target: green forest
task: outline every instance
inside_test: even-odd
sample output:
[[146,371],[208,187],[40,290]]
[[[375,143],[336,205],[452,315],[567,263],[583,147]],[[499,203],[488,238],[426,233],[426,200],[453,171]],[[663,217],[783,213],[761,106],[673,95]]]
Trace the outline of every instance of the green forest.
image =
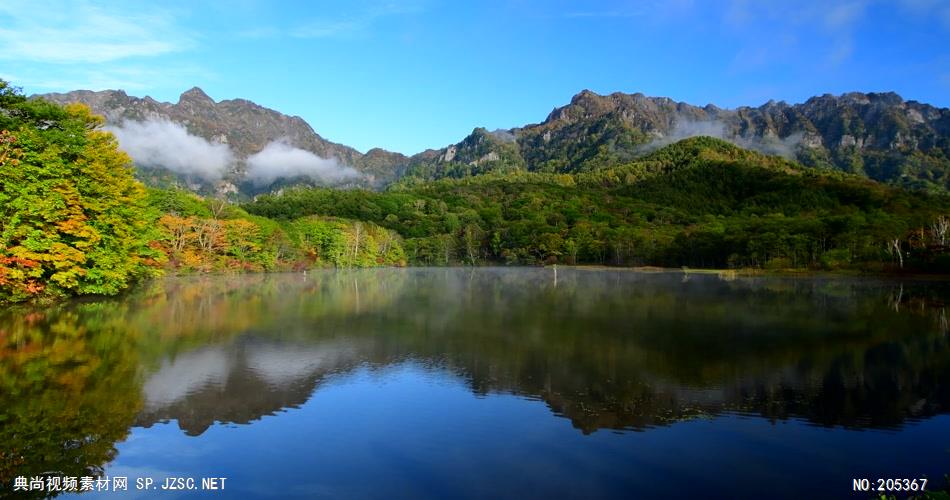
[[576,174],[510,172],[422,182],[407,179],[383,192],[322,189],[292,189],[280,195],[263,195],[244,207],[248,212],[277,220],[288,220],[306,213],[372,221],[401,235],[409,262],[430,265],[498,263],[532,265],[548,263],[717,268],[748,268],[942,272],[948,269],[945,249],[950,201],[946,197],[898,189],[844,173],[812,169],[779,158],[761,155],[713,138],[701,137],[683,140],[623,166]]
[[686,139],[620,165],[559,174],[510,169],[431,180],[411,175],[379,192],[361,189],[289,188],[279,194],[266,194],[242,205],[177,189],[147,187],[137,179],[134,167],[111,133],[102,130],[105,121],[82,105],[58,106],[39,99],[27,99],[19,90],[0,80],[0,303],[78,295],[115,295],[139,281],[166,273],[250,272],[301,270],[313,267],[355,267],[421,265],[544,265],[548,264],[833,271],[942,273],[950,270],[950,197],[892,187],[845,173],[809,168],[781,158],[759,154],[707,136]]

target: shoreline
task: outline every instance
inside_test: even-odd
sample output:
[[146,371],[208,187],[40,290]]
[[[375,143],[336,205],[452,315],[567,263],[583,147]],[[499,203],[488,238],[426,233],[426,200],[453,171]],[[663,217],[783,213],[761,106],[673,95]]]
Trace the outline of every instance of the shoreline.
[[649,274],[715,275],[727,280],[756,277],[775,278],[823,278],[827,279],[842,278],[925,281],[934,282],[950,282],[950,274],[908,272],[904,273],[870,272],[855,270],[765,269],[746,268],[734,269],[710,268],[679,268],[648,266],[570,265],[507,265],[495,263],[487,263],[483,265],[421,266],[408,265],[402,266],[344,267],[318,267],[301,270],[284,270],[241,272],[198,272],[186,273],[170,272],[141,281],[114,295],[90,295],[57,297],[53,296],[38,297],[27,301],[0,303],[0,311],[6,311],[21,306],[33,307],[40,306],[49,306],[70,301],[82,301],[120,298],[151,281],[172,278],[281,274],[301,274],[312,271],[341,270],[399,269],[417,269],[421,268],[442,269],[462,268],[467,269],[489,268],[532,269],[569,269],[594,272],[613,271]]
[[[723,268],[679,268],[652,266],[633,266],[581,265],[555,265],[559,268],[595,271],[620,271],[644,273],[672,273],[706,275],[728,275],[736,277],[757,277],[848,278],[907,279],[917,281],[950,281],[950,274],[944,273],[930,273],[908,272],[904,273],[872,272],[857,270],[834,270],[790,269],[768,269],[746,268],[733,269]],[[553,265],[541,266],[547,268],[556,267]],[[532,266],[511,266],[515,267],[534,267]]]

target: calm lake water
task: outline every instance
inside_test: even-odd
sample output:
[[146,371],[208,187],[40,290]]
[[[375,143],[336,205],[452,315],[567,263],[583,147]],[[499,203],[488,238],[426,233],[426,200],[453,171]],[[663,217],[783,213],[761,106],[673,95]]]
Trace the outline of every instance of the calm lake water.
[[[41,475],[129,477],[129,496],[237,498],[270,497],[418,498],[675,497],[871,497],[851,491],[856,478],[930,478],[928,490],[944,487],[944,474],[950,473],[950,350],[947,283],[825,278],[745,278],[604,270],[459,268],[319,271],[303,274],[171,278],[145,285],[123,298],[69,303],[42,311],[0,311],[0,496],[10,493],[16,477]],[[135,479],[153,478],[157,488],[169,478],[226,477],[223,491],[136,490]],[[120,498],[119,493],[93,492],[82,497]]]

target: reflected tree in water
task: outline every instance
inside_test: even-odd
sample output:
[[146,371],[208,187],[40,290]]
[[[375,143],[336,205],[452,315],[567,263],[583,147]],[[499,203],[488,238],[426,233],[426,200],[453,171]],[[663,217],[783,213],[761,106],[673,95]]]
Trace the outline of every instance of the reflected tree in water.
[[111,302],[50,309],[47,313],[31,312],[10,320],[18,311],[8,311],[0,321],[0,494],[12,486],[14,477],[20,475],[97,476],[115,455],[115,444],[125,438],[140,407],[141,398],[138,355],[116,309],[123,307]]

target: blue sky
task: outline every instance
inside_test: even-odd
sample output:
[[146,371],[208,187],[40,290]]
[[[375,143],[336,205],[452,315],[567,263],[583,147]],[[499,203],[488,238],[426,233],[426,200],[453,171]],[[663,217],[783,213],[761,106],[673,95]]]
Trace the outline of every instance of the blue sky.
[[712,103],[725,107],[761,104],[770,99],[800,102],[815,94],[894,90],[906,98],[947,107],[950,101],[950,0],[852,0],[840,1],[670,0],[614,2],[418,0],[394,1],[287,2],[256,0],[142,2],[30,1],[0,1],[0,76],[31,93],[84,89],[122,88],[131,94],[175,102],[181,92],[198,85],[216,100],[242,98],[306,119],[323,137],[364,150],[377,146],[409,154],[459,141],[475,127],[507,128],[541,121],[583,88],[599,92],[641,92],[702,105]]

